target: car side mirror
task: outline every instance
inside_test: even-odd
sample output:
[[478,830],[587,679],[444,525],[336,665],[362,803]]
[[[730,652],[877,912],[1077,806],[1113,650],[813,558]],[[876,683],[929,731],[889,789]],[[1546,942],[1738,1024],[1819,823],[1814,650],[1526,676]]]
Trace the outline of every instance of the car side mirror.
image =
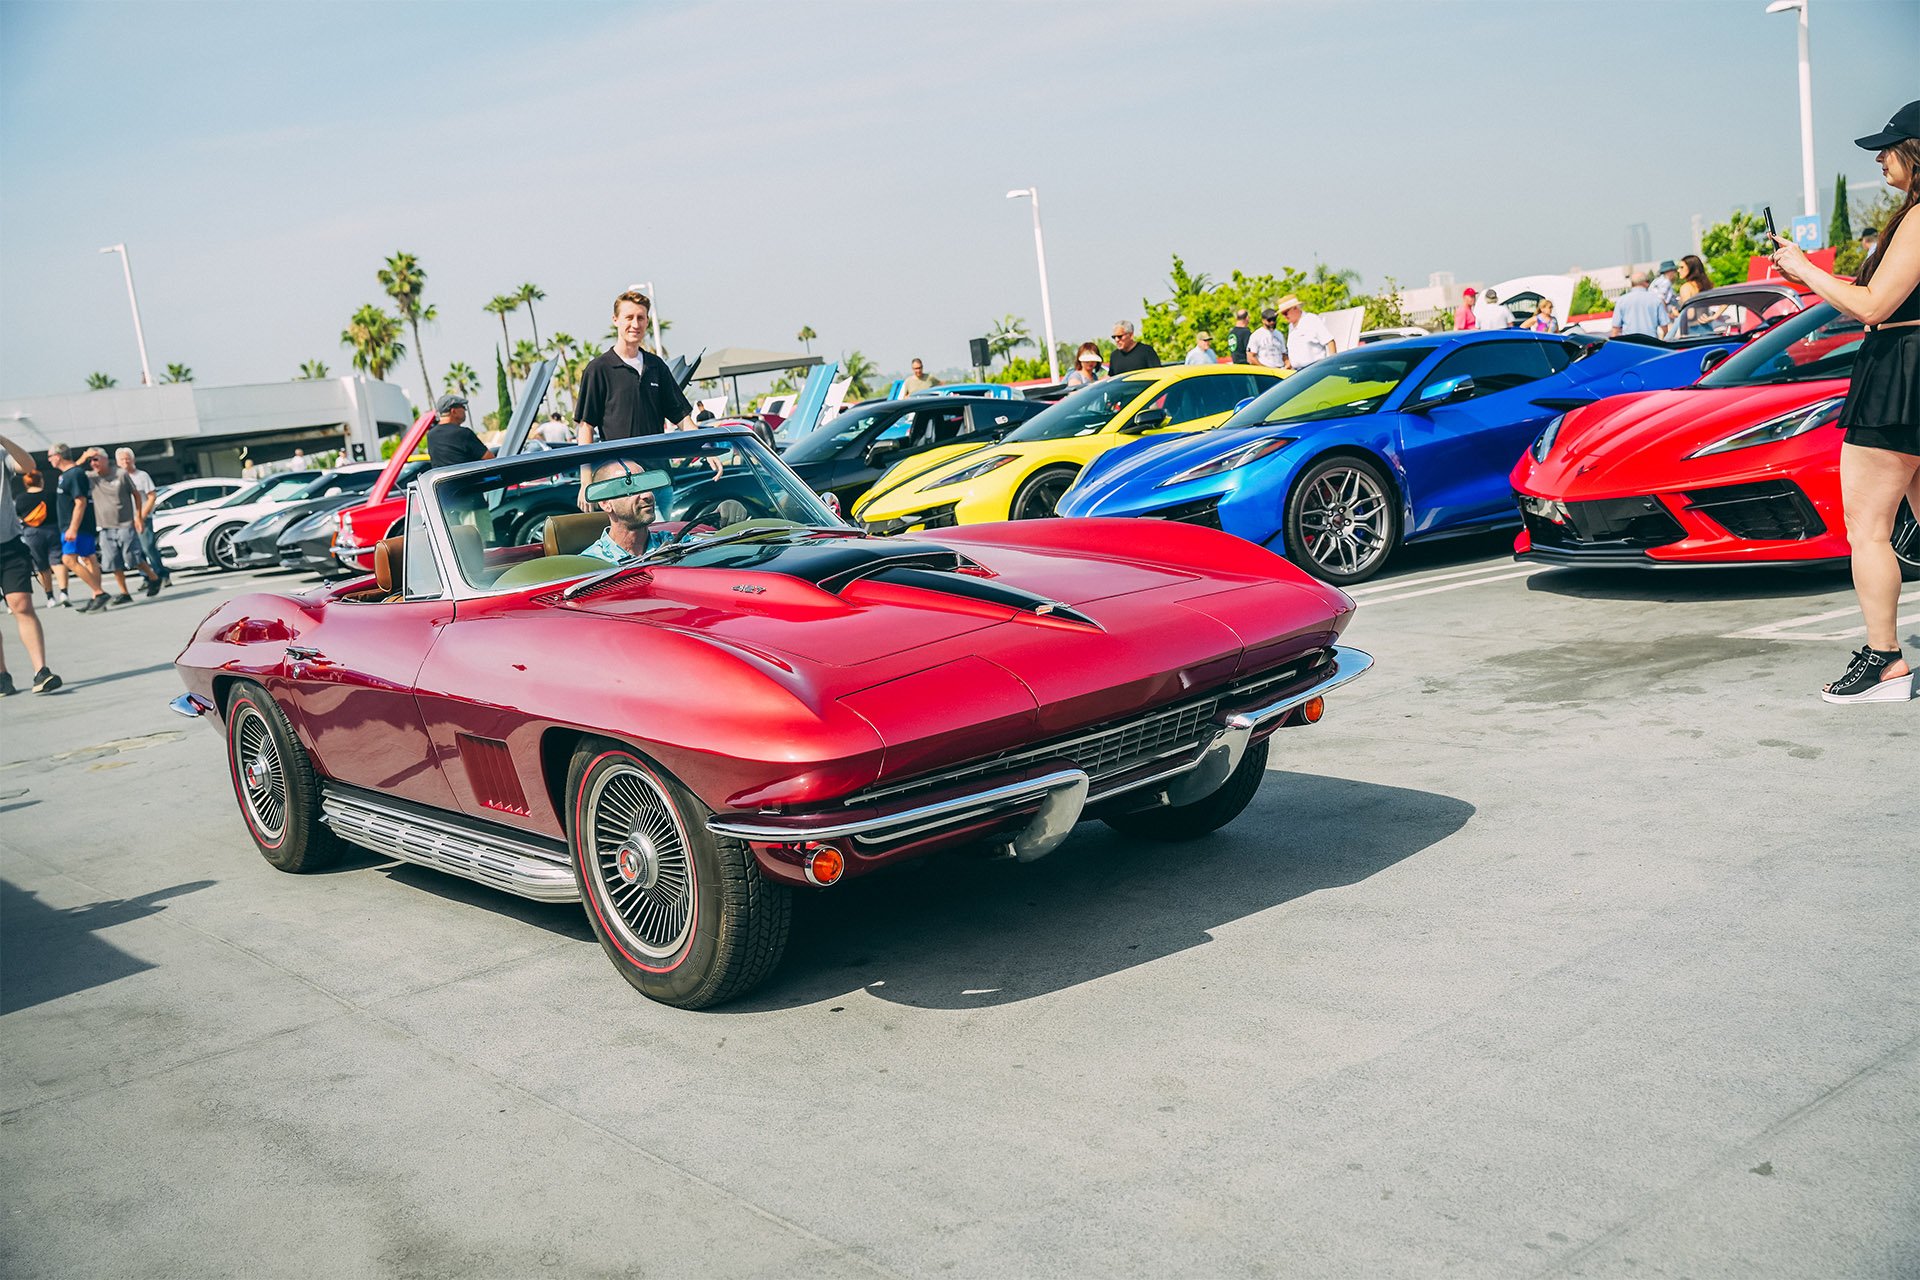
[[1716,368],[1730,358],[1732,351],[1726,348],[1716,348],[1703,354],[1700,364],[1700,373],[1704,375]]
[[1409,412],[1422,412],[1450,403],[1470,398],[1476,390],[1474,380],[1469,375],[1457,375],[1428,385],[1417,400],[1405,409]]
[[1135,435],[1144,433],[1166,425],[1169,420],[1168,411],[1160,406],[1142,410],[1120,429],[1122,434]]
[[868,447],[865,453],[865,459],[869,465],[880,466],[886,460],[892,458],[902,452],[905,446],[905,440],[894,439],[877,441]]
[[821,502],[837,517],[843,514],[841,502],[837,493],[828,491],[817,495]]

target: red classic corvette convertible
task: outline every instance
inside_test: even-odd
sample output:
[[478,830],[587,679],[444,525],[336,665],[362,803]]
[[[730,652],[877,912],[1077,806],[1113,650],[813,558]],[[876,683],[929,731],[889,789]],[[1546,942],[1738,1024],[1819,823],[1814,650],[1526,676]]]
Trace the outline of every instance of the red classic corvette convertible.
[[217,607],[177,659],[187,690],[174,707],[224,724],[233,786],[249,833],[271,864],[296,873],[322,867],[347,841],[540,900],[580,900],[616,969],[650,998],[697,1008],[743,993],[775,968],[786,941],[791,894],[954,846],[1031,860],[1054,850],[1085,816],[1146,838],[1185,839],[1229,823],[1253,798],[1274,730],[1319,719],[1323,694],[1362,673],[1372,660],[1337,643],[1354,604],[1267,551],[1212,530],[1165,522],[1086,520],[990,525],[915,538],[871,539],[841,523],[748,429],[703,429],[427,471],[409,493],[404,533],[378,544],[375,577],[299,595],[247,594]]
[[[1554,418],[1510,474],[1526,525],[1516,540],[1516,558],[1560,564],[1647,567],[1840,564],[1849,554],[1837,476],[1841,433],[1835,426],[1863,329],[1822,303],[1776,325],[1687,388],[1612,397]],[[1907,576],[1920,579],[1920,535],[1912,510],[1901,508],[1893,542]]]

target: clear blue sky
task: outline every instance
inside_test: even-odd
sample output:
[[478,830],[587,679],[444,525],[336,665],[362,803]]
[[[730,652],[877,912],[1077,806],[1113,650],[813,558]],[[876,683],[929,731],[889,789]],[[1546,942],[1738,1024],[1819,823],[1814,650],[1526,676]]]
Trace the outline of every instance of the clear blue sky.
[[[0,14],[0,395],[77,391],[95,368],[137,384],[138,366],[118,264],[99,245],[130,245],[153,361],[188,363],[202,382],[278,381],[310,357],[347,369],[338,335],[357,304],[382,300],[373,272],[396,249],[420,256],[441,318],[424,336],[431,369],[462,359],[490,377],[499,326],[480,304],[526,280],[546,289],[540,329],[599,339],[613,293],[633,280],[654,280],[672,346],[792,346],[803,323],[829,353],[860,347],[891,372],[920,354],[935,368],[965,363],[965,340],[1009,311],[1041,325],[1028,213],[1003,192],[1036,183],[1043,193],[1058,337],[1093,338],[1161,292],[1171,252],[1214,276],[1323,261],[1416,285],[1437,269],[1483,279],[1621,261],[1628,223],[1646,222],[1661,257],[1688,249],[1690,217],[1769,200],[1782,215],[1800,205],[1794,23],[1755,0],[1621,2],[1045,3],[261,4],[5,3]],[[1814,117],[1823,212],[1836,172],[1860,181],[1876,170],[1850,143],[1920,92],[1920,5],[1908,0],[1813,0]],[[412,358],[392,377],[420,397]]]

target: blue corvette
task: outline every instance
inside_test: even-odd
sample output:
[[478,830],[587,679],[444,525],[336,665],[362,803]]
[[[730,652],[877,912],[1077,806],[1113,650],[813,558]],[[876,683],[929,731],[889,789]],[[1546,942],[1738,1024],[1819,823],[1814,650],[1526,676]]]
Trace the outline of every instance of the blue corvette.
[[1096,458],[1057,505],[1062,516],[1144,516],[1206,524],[1273,548],[1325,581],[1345,586],[1373,576],[1399,544],[1519,523],[1507,477],[1517,459],[1557,414],[1614,394],[1687,385],[1739,344],[1737,340],[1679,349],[1655,342],[1505,330],[1451,333],[1372,344],[1325,358],[1247,403],[1221,427],[1202,433],[1133,442]]

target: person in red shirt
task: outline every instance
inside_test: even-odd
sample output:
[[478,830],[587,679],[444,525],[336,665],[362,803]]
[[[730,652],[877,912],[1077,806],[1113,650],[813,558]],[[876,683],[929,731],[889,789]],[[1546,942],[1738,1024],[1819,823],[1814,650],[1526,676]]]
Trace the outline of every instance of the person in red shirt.
[[1477,291],[1472,287],[1467,287],[1463,292],[1463,300],[1455,315],[1455,330],[1460,331],[1472,330],[1478,327],[1474,312],[1477,299]]

